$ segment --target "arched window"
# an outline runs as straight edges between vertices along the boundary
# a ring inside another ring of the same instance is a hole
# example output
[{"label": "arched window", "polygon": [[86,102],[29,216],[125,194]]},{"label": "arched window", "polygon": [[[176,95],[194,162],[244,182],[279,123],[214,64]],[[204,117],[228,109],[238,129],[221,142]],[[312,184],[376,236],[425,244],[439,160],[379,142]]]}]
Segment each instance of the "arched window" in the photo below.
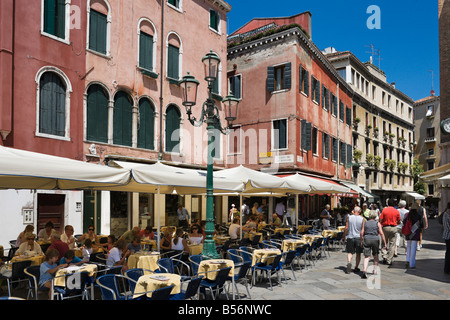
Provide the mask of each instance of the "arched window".
[{"label": "arched window", "polygon": [[155,71],[156,57],[156,44],[157,38],[155,28],[152,22],[146,18],[142,18],[139,23],[138,33],[139,37],[139,54],[138,59],[139,61],[138,66],[142,69],[154,72]]},{"label": "arched window", "polygon": [[113,126],[113,143],[119,145],[128,146],[132,147],[132,113],[133,103],[132,99],[129,94],[123,91],[118,91],[115,96],[114,101]]},{"label": "arched window", "polygon": [[72,91],[71,83],[65,74],[58,68],[51,66],[47,66],[40,69],[37,74],[35,79],[37,87],[37,110],[36,135],[41,136],[66,140],[70,139],[70,94]]},{"label": "arched window", "polygon": [[166,109],[165,127],[166,131],[165,138],[165,151],[168,152],[176,152],[174,153],[180,152],[180,125],[181,115],[179,110],[175,105],[171,105]]},{"label": "arched window", "polygon": [[111,9],[108,1],[104,0],[90,0],[88,3],[88,26],[87,49],[109,56],[110,54],[110,41]]},{"label": "arched window", "polygon": [[151,101],[147,98],[142,98],[139,102],[139,112],[137,138],[137,147],[151,150],[155,149],[154,145],[155,115],[155,110],[153,105]]},{"label": "arched window", "polygon": [[182,43],[180,37],[174,32],[170,32],[167,37],[167,77],[170,79],[178,80],[181,78],[182,64]]},{"label": "arched window", "polygon": [[94,141],[106,143],[108,142],[108,104],[109,100],[107,91],[99,84],[95,84],[90,86],[87,92],[87,107],[86,114],[87,124],[86,139],[90,141]]}]

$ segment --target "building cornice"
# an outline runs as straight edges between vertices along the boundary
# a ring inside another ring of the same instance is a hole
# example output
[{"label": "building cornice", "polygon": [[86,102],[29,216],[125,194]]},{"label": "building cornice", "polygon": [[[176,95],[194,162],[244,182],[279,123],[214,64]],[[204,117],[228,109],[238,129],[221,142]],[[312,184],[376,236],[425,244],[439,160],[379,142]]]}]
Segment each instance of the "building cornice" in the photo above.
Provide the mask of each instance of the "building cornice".
[{"label": "building cornice", "polygon": [[228,59],[234,55],[246,53],[258,47],[262,47],[270,45],[275,42],[284,41],[288,38],[296,36],[300,43],[303,43],[307,48],[335,78],[338,83],[347,90],[350,96],[352,96],[354,91],[351,87],[339,74],[331,63],[317,47],[304,33],[299,27],[295,27],[275,33],[268,36],[241,44],[228,49],[227,52]]},{"label": "building cornice", "polygon": [[231,11],[231,5],[226,2],[222,0],[208,0],[208,2],[209,2],[220,7],[223,10],[227,12],[227,13]]}]

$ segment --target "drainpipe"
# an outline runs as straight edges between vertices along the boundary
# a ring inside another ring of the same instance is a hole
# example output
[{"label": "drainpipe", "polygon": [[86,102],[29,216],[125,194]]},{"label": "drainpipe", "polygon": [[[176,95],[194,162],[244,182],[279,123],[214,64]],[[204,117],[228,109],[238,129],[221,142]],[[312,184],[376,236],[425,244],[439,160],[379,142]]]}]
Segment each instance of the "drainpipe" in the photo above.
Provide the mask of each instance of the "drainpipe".
[{"label": "drainpipe", "polygon": [[159,101],[160,105],[159,126],[159,146],[158,159],[161,160],[163,159],[162,135],[163,122],[163,94],[164,62],[164,9],[164,5],[165,1],[161,1],[161,44],[160,71],[160,94]]}]

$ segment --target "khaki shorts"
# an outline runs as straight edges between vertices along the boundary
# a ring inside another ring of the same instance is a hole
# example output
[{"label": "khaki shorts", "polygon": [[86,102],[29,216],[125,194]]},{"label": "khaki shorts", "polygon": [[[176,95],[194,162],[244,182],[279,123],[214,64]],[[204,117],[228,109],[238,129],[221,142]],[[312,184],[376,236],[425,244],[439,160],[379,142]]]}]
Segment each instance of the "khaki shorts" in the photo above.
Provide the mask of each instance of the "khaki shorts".
[{"label": "khaki shorts", "polygon": [[377,256],[379,253],[379,239],[364,239],[363,244],[363,248],[364,254],[366,257],[373,256]]}]

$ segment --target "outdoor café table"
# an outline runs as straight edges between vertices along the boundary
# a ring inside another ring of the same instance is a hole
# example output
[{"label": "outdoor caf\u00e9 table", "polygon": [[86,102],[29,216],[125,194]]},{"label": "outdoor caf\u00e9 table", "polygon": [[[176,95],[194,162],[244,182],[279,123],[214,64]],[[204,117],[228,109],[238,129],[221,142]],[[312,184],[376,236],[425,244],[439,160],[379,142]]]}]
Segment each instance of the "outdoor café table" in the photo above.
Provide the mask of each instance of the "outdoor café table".
[{"label": "outdoor caf\u00e9 table", "polygon": [[145,274],[140,276],[136,284],[135,290],[133,294],[133,299],[137,298],[141,296],[147,292],[147,297],[151,298],[152,292],[147,291],[152,291],[163,288],[169,286],[174,285],[171,294],[176,294],[180,293],[181,287],[181,276],[176,274],[168,273],[155,273],[153,274]]},{"label": "outdoor caf\u00e9 table", "polygon": [[283,240],[282,245],[282,251],[285,252],[291,250],[296,250],[297,247],[303,245],[307,243],[306,241],[298,239],[290,239],[286,240]]},{"label": "outdoor caf\u00e9 table", "polygon": [[339,232],[343,232],[345,230],[345,226],[338,226],[337,229]]},{"label": "outdoor caf\u00e9 table", "polygon": [[248,232],[244,234],[244,238],[248,238],[251,242],[252,241],[255,235],[260,235],[261,237],[260,236],[260,241],[258,242],[262,242],[263,238],[263,234],[261,233],[250,231],[252,232]]},{"label": "outdoor caf\u00e9 table", "polygon": [[11,264],[15,262],[29,260],[31,261],[31,265],[38,265],[42,264],[45,260],[45,255],[31,255],[33,256],[23,254],[23,255],[13,257],[10,262]]},{"label": "outdoor caf\u00e9 table", "polygon": [[321,235],[317,235],[305,234],[303,235],[302,236],[302,240],[303,240],[309,243],[313,242],[315,239],[320,238],[323,236]]},{"label": "outdoor caf\u00e9 table", "polygon": [[198,274],[199,276],[204,275],[207,279],[211,280],[215,280],[216,276],[217,276],[217,272],[210,272],[217,270],[229,267],[231,267],[230,273],[229,274],[231,278],[234,274],[234,263],[232,260],[228,259],[212,259],[208,260],[202,260],[200,263],[198,270]]},{"label": "outdoor caf\u00e9 table", "polygon": [[330,236],[332,238],[336,236],[339,231],[337,230],[323,230],[322,235],[324,237]]},{"label": "outdoor caf\u00e9 table", "polygon": [[155,250],[157,246],[157,241],[155,240],[148,239],[144,240],[141,240],[140,245],[141,243],[141,247],[148,246],[146,245],[151,245],[151,247],[154,251]]},{"label": "outdoor caf\u00e9 table", "polygon": [[230,239],[230,236],[219,235],[215,235],[213,239],[215,240],[217,246],[218,245],[223,245],[226,241]]},{"label": "outdoor caf\u00e9 table", "polygon": [[[95,276],[97,269],[97,265],[95,264],[84,264],[80,266],[70,266],[66,268],[61,269],[56,272],[54,282],[54,286],[66,287],[65,286],[65,275],[71,273],[78,273],[86,271],[89,273],[89,277],[93,278]],[[94,285],[91,285],[91,298],[93,301],[94,297]]]},{"label": "outdoor caf\u00e9 table", "polygon": [[305,232],[309,229],[312,228],[312,225],[299,225],[298,228],[298,232],[300,233]]},{"label": "outdoor caf\u00e9 table", "polygon": [[265,248],[263,249],[259,249],[253,250],[252,255],[253,253],[252,266],[253,266],[257,263],[261,262],[262,263],[269,264],[273,262],[273,258],[277,255],[281,255],[281,250],[277,249]]},{"label": "outdoor caf\u00e9 table", "polygon": [[198,255],[202,253],[203,249],[203,244],[199,243],[201,244],[188,244],[189,252],[190,255]]},{"label": "outdoor caf\u00e9 table", "polygon": [[[81,248],[77,248],[73,249],[74,252],[76,257],[81,258],[83,257],[83,252]],[[99,247],[96,251],[93,251],[93,253],[100,253],[104,252],[102,248],[103,247]]]},{"label": "outdoor caf\u00e9 table", "polygon": [[152,252],[140,252],[133,254],[128,257],[128,260],[127,265],[129,269],[138,268],[146,269],[149,270],[154,271],[160,268],[159,267],[157,263],[157,262],[161,257],[159,252],[154,251]]},{"label": "outdoor caf\u00e9 table", "polygon": [[289,232],[290,230],[290,228],[282,228],[279,227],[275,228],[274,232],[275,234],[278,233],[284,234],[284,231],[288,230]]}]

